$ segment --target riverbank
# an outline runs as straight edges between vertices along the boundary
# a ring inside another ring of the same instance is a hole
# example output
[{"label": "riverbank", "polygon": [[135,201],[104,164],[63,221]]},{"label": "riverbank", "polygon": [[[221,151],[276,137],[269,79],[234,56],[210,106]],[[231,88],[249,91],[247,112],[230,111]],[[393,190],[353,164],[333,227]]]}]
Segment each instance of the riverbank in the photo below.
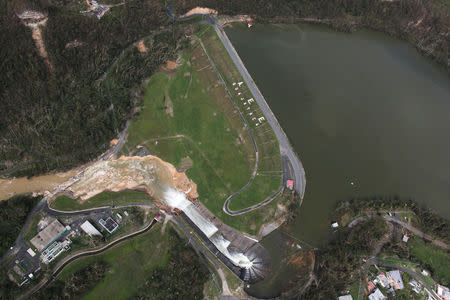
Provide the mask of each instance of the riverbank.
[{"label": "riverbank", "polygon": [[[325,24],[337,30],[349,32],[353,31],[357,28],[367,28],[383,32],[409,42],[417,48],[422,54],[431,58],[436,61],[450,72],[450,61],[448,57],[450,38],[450,6],[446,2],[437,0],[427,1],[423,0],[417,1],[410,0],[402,1],[373,1],[369,4],[363,5],[359,0],[350,0],[344,4],[339,1],[318,1],[310,0],[299,2],[293,2],[285,0],[279,1],[276,7],[269,1],[258,2],[253,0],[240,3],[217,1],[210,1],[207,5],[211,8],[217,10],[220,15],[228,15],[247,14],[254,19],[256,23],[316,23]],[[177,3],[176,10],[182,13],[187,11],[196,5],[198,1],[192,0]]]}]

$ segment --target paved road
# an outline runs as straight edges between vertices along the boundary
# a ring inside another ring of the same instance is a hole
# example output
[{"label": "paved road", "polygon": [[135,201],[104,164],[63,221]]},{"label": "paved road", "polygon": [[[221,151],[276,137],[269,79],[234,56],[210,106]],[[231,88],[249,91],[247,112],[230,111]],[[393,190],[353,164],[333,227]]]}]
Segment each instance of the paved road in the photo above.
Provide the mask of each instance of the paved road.
[{"label": "paved road", "polygon": [[216,23],[214,25],[215,30],[226,49],[242,76],[249,89],[263,112],[266,119],[269,123],[274,131],[280,146],[280,151],[282,156],[287,156],[291,165],[293,170],[295,189],[299,194],[302,200],[304,196],[306,183],[305,172],[303,167],[295,152],[293,150],[286,135],[277,120],[257,86],[250,75],[226,34],[223,30],[221,26]]}]

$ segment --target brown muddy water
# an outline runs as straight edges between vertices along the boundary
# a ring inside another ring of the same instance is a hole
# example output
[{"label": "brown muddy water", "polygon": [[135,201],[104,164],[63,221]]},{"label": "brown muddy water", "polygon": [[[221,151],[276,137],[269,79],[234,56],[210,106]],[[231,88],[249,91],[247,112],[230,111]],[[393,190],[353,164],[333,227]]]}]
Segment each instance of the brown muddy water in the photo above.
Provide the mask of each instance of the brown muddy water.
[{"label": "brown muddy water", "polygon": [[[308,25],[290,26],[257,25],[250,29],[239,26],[230,27],[226,31],[231,41],[289,137],[305,168],[307,180],[305,197],[297,219],[289,229],[290,239],[305,247],[317,247],[325,242],[330,226],[329,216],[337,201],[355,197],[388,196],[397,195],[401,198],[410,198],[434,210],[444,217],[450,218],[450,121],[448,117],[450,110],[450,80],[445,70],[418,54],[414,48],[406,43],[377,32],[362,30],[352,34],[336,32],[324,27]],[[279,230],[264,238],[263,245],[271,252],[273,267],[283,263],[286,240],[286,232]],[[279,276],[252,286],[248,291],[254,296],[267,297],[280,295],[288,276]]]},{"label": "brown muddy water", "polygon": [[60,184],[67,181],[70,178],[76,175],[78,173],[75,171],[69,171],[69,172],[46,175],[39,176],[33,177],[29,179],[25,177],[6,179],[0,179],[0,200],[5,200],[15,195],[20,194],[37,192],[38,193],[42,193],[53,189]]}]

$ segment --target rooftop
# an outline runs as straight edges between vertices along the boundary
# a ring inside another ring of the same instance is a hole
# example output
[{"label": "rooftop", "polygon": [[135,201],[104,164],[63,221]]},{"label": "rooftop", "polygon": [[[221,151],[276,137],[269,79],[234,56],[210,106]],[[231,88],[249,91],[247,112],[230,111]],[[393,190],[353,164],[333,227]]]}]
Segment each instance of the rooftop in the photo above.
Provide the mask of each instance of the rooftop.
[{"label": "rooftop", "polygon": [[56,239],[64,232],[68,229],[64,226],[56,219],[41,231],[34,237],[32,238],[30,242],[39,250],[37,251],[41,251],[44,249],[52,242]]}]

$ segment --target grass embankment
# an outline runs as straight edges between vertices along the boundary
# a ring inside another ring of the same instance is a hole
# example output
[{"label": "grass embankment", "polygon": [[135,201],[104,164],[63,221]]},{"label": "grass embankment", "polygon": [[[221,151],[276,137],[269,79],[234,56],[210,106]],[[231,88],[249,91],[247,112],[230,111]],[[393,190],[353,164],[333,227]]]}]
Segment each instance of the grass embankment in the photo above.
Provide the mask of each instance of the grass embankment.
[{"label": "grass embankment", "polygon": [[408,243],[408,247],[410,251],[411,256],[421,263],[425,268],[432,270],[433,274],[432,275],[435,280],[442,284],[447,286],[450,282],[450,256],[448,252],[419,238],[415,237],[410,239]]},{"label": "grass embankment", "polygon": [[81,201],[78,199],[72,199],[68,197],[63,195],[56,198],[50,205],[51,208],[58,210],[65,211],[69,211],[80,210],[98,207],[107,206],[114,206],[131,203],[138,202],[146,202],[150,203],[151,201],[145,192],[141,191],[124,191],[120,192],[103,192],[93,197],[83,201]]},{"label": "grass embankment", "polygon": [[[170,231],[162,234],[160,225],[156,225],[152,230],[145,234],[127,241],[100,255],[79,259],[68,266],[57,276],[57,281],[68,281],[74,273],[96,263],[108,264],[108,270],[101,281],[85,294],[83,299],[127,299],[136,298],[147,299],[147,297],[156,296],[152,299],[167,299],[167,293],[173,293],[172,296],[179,295],[183,299],[182,289],[192,295],[192,299],[203,290],[203,285],[208,279],[206,268],[199,262],[195,254],[191,249],[184,245],[182,240],[176,235],[170,226],[166,230]],[[186,278],[178,278],[178,274],[182,275]],[[185,257],[186,261],[181,262]]]},{"label": "grass embankment", "polygon": [[[159,73],[151,77],[147,85],[145,95],[139,113],[131,123],[128,138],[122,152],[126,155],[132,155],[138,151],[139,146],[146,146],[152,153],[173,164],[178,168],[182,168],[187,157],[192,161],[192,165],[185,173],[197,184],[201,202],[219,218],[229,225],[252,234],[256,234],[261,224],[271,219],[276,211],[276,202],[253,212],[237,217],[231,217],[225,214],[222,209],[225,200],[229,195],[243,187],[248,181],[254,166],[255,154],[250,137],[226,94],[200,45],[193,41],[183,56],[182,62],[176,71]],[[276,171],[270,172],[262,170],[249,191],[233,200],[233,209],[244,208],[261,201],[275,192],[281,182],[281,175],[279,163],[279,152],[272,153],[272,159],[269,152],[261,152],[264,146],[260,146],[260,165],[267,165],[273,161],[278,162]],[[268,138],[267,145],[273,146]],[[267,126],[264,130],[271,132]]]},{"label": "grass embankment", "polygon": [[221,42],[212,26],[204,24],[201,28],[198,34],[224,80],[233,97],[235,102],[249,126],[257,144],[259,155],[259,161],[258,172],[253,183],[249,189],[234,198],[230,204],[230,209],[234,210],[238,210],[260,202],[277,191],[280,186],[282,173],[281,164],[281,160],[278,141],[269,123],[265,120],[259,121],[258,118],[265,117],[256,101],[248,102],[253,96],[249,90],[245,83],[238,87],[237,82],[243,82],[242,77],[225,48]]}]

